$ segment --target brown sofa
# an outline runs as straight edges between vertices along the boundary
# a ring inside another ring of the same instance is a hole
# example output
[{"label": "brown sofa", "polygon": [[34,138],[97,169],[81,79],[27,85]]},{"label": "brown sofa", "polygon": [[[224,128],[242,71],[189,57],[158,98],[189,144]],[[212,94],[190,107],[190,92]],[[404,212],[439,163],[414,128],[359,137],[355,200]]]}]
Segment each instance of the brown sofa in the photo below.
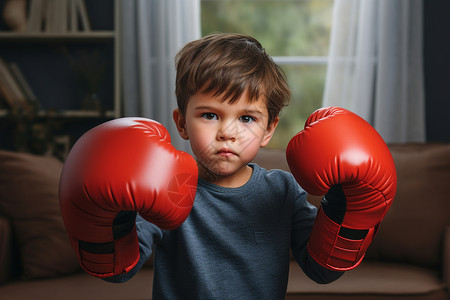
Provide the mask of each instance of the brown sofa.
[{"label": "brown sofa", "polygon": [[[306,278],[296,263],[291,264],[287,299],[449,299],[450,249],[450,145],[414,144],[390,145],[398,171],[398,187],[397,196],[363,262],[357,269],[348,272],[336,282],[326,285],[319,285]],[[153,271],[150,263],[128,282],[121,284],[108,283],[88,275],[80,270],[74,253],[70,247],[59,212],[58,196],[58,182],[62,164],[54,159],[4,151],[0,151],[0,299],[151,299]],[[260,151],[256,161],[265,167],[287,169],[283,151]],[[318,205],[321,197],[310,197],[311,203]]]}]

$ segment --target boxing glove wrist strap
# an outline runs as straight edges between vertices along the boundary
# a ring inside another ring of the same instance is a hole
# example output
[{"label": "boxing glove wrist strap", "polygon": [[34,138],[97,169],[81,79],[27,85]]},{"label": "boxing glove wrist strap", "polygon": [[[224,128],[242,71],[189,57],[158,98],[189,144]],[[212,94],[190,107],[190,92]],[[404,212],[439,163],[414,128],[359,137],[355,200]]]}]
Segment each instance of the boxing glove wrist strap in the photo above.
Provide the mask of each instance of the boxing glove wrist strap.
[{"label": "boxing glove wrist strap", "polygon": [[321,265],[329,269],[337,271],[346,271],[354,268],[358,266],[362,260],[367,249],[375,234],[376,228],[365,230],[354,229],[345,227],[338,224],[332,220],[327,216],[322,208],[320,208],[308,243],[308,250],[311,256]]},{"label": "boxing glove wrist strap", "polygon": [[137,213],[132,211],[120,211],[114,220],[112,229],[113,231],[113,241],[100,243],[89,242],[80,240],[79,243],[79,249],[95,254],[106,254],[114,252],[114,241],[118,240],[124,237],[130,233],[133,229],[135,225],[136,217]]}]

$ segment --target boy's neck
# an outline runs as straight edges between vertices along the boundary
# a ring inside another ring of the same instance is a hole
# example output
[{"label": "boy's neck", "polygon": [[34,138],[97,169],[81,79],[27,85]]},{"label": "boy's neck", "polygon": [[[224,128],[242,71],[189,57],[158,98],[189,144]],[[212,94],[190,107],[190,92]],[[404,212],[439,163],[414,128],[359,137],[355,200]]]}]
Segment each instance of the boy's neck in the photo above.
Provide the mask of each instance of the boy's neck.
[{"label": "boy's neck", "polygon": [[208,182],[220,186],[230,188],[236,188],[242,186],[248,182],[251,177],[254,169],[247,165],[244,166],[236,172],[232,174],[228,175],[221,175],[215,174],[210,171],[199,164],[199,177]]}]

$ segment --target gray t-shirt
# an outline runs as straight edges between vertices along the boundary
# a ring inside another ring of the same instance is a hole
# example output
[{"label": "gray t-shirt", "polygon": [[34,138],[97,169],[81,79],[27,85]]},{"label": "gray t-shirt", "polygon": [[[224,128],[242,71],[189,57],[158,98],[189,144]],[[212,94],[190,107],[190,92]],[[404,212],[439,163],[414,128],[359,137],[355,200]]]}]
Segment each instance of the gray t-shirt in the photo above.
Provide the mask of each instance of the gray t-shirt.
[{"label": "gray t-shirt", "polygon": [[193,208],[188,218],[178,229],[171,231],[163,231],[138,216],[137,223],[141,257],[137,266],[127,274],[119,275],[106,280],[116,282],[125,281],[132,277],[152,253],[152,245],[154,245],[154,272],[153,299],[284,299],[286,291],[289,270],[290,250],[305,273],[313,280],[322,283],[332,282],[343,274],[325,269],[312,260],[306,250],[306,246],[317,212],[316,208],[306,201],[307,194],[296,182],[290,173],[280,170],[266,170],[255,164],[250,164],[254,172],[246,184],[237,188],[227,188],[215,185],[199,179],[196,197]]}]

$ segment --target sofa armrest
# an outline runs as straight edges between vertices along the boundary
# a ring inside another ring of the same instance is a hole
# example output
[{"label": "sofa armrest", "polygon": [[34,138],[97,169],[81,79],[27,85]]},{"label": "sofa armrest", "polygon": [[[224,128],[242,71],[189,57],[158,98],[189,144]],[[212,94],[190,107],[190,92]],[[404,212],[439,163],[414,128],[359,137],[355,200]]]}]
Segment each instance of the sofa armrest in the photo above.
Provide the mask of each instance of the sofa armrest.
[{"label": "sofa armrest", "polygon": [[443,271],[442,269],[443,274],[443,278],[444,282],[449,290],[450,290],[450,226],[447,226],[445,231],[444,244]]},{"label": "sofa armrest", "polygon": [[0,285],[8,281],[11,277],[12,248],[12,232],[11,225],[8,219],[4,218],[0,216]]}]

